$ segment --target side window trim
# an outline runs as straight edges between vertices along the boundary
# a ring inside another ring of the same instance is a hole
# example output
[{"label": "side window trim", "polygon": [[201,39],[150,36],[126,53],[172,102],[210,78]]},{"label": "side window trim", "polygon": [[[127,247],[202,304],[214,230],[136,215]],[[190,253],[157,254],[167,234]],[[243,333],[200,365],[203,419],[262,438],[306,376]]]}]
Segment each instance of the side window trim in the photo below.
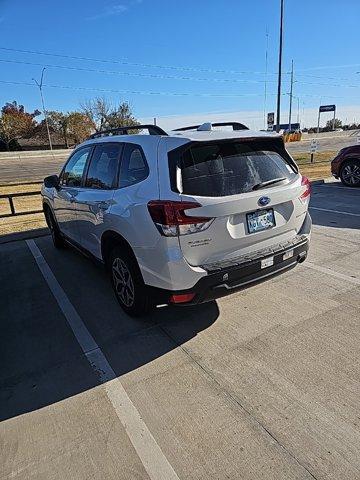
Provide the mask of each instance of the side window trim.
[{"label": "side window trim", "polygon": [[61,173],[60,171],[59,177],[61,188],[68,188],[68,186],[61,183],[64,172],[67,166],[75,154],[84,149],[90,147],[90,151],[85,164],[84,170],[83,172],[80,186],[76,188],[82,188],[83,185],[85,172],[87,172],[88,165],[93,153],[94,149],[94,145],[85,145],[79,148],[78,148],[74,151],[71,154],[62,168]]},{"label": "side window trim", "polygon": [[94,155],[95,149],[98,146],[109,145],[113,144],[120,145],[120,151],[117,164],[117,171],[114,178],[112,189],[117,189],[119,184],[119,176],[121,163],[125,148],[125,142],[98,142],[92,145],[92,150],[87,160],[83,175],[81,187],[83,188],[97,190],[89,186],[85,187],[91,162]]}]

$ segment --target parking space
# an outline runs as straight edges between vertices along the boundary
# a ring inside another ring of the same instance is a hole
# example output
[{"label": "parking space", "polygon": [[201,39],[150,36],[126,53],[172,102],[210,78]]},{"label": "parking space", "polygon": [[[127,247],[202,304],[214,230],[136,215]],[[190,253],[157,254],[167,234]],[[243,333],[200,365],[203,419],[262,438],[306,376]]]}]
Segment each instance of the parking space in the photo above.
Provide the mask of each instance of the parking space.
[{"label": "parking space", "polygon": [[309,259],[292,271],[233,295],[198,307],[178,308],[162,307],[145,319],[131,319],[120,311],[105,272],[71,248],[56,252],[49,237],[0,245],[1,362],[0,367],[1,403],[1,478],[30,479],[119,479],[291,479],[360,479],[360,268],[359,255],[360,233],[360,191],[343,187],[335,183],[314,186],[310,210],[314,225]]}]

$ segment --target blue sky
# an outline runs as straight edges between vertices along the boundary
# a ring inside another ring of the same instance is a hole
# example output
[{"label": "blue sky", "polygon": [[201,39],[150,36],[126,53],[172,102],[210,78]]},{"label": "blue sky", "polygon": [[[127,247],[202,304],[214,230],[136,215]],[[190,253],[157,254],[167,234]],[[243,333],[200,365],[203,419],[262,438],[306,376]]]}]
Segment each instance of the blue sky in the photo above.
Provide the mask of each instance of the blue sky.
[{"label": "blue sky", "polygon": [[[79,108],[79,103],[97,95],[104,95],[114,101],[129,101],[138,117],[163,117],[176,115],[182,117],[211,112],[255,112],[261,118],[264,105],[264,84],[266,32],[268,36],[267,112],[275,109],[276,76],[278,48],[279,0],[201,0],[195,1],[151,0],[107,0],[101,1],[85,0],[53,2],[42,0],[0,0],[0,47],[103,60],[108,62],[94,61],[18,52],[0,49],[0,81],[31,83],[33,77],[39,78],[42,67],[46,65],[44,93],[48,110],[71,110]],[[283,111],[282,121],[286,121],[288,108],[289,72],[292,58],[295,66],[294,94],[299,97],[300,113],[313,111],[321,103],[335,103],[360,121],[360,84],[359,30],[360,0],[285,0]],[[30,110],[40,107],[39,92],[33,86],[0,83],[0,104],[16,99]],[[296,120],[298,103],[295,99],[294,114]],[[49,85],[77,88],[55,88]]]}]

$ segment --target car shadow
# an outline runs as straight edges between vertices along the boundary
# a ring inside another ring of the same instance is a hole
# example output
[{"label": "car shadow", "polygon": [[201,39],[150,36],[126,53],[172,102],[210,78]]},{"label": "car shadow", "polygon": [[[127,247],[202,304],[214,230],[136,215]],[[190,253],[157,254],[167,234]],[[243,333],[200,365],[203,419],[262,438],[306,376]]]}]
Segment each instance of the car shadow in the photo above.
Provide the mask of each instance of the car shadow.
[{"label": "car shadow", "polygon": [[[0,419],[5,420],[49,406],[57,407],[58,403],[99,386],[99,379],[82,351],[41,274],[25,242],[21,241],[0,245],[0,283],[3,287],[0,293],[0,345],[2,360],[0,364]],[[134,372],[157,359],[177,349],[213,324],[220,314],[216,302],[190,307],[161,307],[147,317],[133,320],[122,312],[111,290],[110,282],[103,270],[71,249],[59,253],[54,250],[48,237],[36,240],[54,274],[118,377]]]},{"label": "car shadow", "polygon": [[[340,182],[335,182],[322,185],[314,185],[313,188],[309,210],[312,218],[313,224],[321,226],[339,228],[356,229],[360,229],[360,189],[345,187]],[[351,214],[343,213],[347,212]]]}]

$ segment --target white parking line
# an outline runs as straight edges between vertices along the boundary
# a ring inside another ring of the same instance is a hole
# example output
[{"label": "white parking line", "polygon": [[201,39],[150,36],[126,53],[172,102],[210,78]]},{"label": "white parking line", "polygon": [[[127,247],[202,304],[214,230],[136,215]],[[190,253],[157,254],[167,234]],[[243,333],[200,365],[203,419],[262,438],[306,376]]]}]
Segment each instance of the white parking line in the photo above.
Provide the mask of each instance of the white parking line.
[{"label": "white parking line", "polygon": [[144,422],[103,353],[88,330],[54,275],[37,246],[34,240],[25,240],[41,272],[85,355],[91,366],[98,376],[100,382],[104,384],[105,391],[112,405],[140,459],[151,480],[179,480],[179,478]]},{"label": "white parking line", "polygon": [[327,212],[338,214],[342,214],[351,216],[360,217],[360,214],[358,213],[354,213],[342,211],[335,210],[322,208],[318,207],[314,207],[310,206],[309,209],[314,210],[322,211]]},{"label": "white parking line", "polygon": [[324,267],[313,264],[312,262],[306,261],[305,265],[310,268],[312,269],[343,280],[356,285],[360,285],[360,278],[349,276]]}]

